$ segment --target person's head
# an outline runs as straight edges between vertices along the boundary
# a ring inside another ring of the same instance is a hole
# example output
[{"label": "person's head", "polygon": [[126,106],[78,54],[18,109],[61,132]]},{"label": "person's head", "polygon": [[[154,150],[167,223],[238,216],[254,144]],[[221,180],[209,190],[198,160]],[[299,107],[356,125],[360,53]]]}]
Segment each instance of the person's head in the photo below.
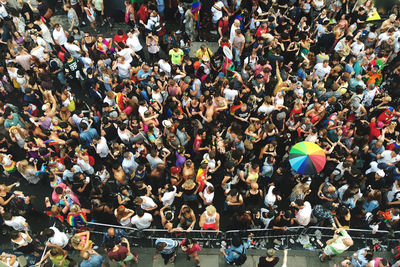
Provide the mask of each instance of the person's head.
[{"label": "person's head", "polygon": [[74,247],[78,247],[81,243],[82,241],[80,236],[76,235],[74,235],[70,240],[72,246]]},{"label": "person's head", "polygon": [[167,243],[165,242],[160,242],[158,243],[157,243],[156,247],[156,251],[159,252],[161,252],[167,245]]},{"label": "person's head", "polygon": [[300,199],[297,199],[295,202],[295,203],[300,209],[303,208],[304,208],[304,200]]},{"label": "person's head", "polygon": [[80,255],[82,258],[82,259],[86,261],[90,259],[90,254],[89,252],[84,250],[85,251],[81,251]]},{"label": "person's head", "polygon": [[208,215],[209,216],[211,217],[215,215],[216,211],[216,208],[212,205],[210,205],[206,207],[206,211]]},{"label": "person's head", "polygon": [[42,235],[47,239],[48,239],[54,236],[55,233],[53,229],[47,228],[43,230]]},{"label": "person's head", "polygon": [[139,206],[140,205],[144,202],[143,198],[139,197],[136,197],[133,202],[134,202],[134,204]]},{"label": "person's head", "polygon": [[329,66],[329,60],[324,60],[323,63],[323,67],[325,68]]},{"label": "person's head", "polygon": [[108,228],[107,233],[110,238],[114,238],[115,234],[115,229],[113,227],[109,227],[111,228]]},{"label": "person's head", "polygon": [[240,247],[242,244],[242,240],[239,234],[234,234],[232,237],[232,246],[235,247]]},{"label": "person's head", "polygon": [[267,257],[271,258],[274,257],[275,253],[275,249],[271,248],[267,250]]},{"label": "person's head", "polygon": [[138,216],[139,217],[143,217],[145,213],[146,212],[142,209],[140,208],[138,209],[137,209],[136,213]]}]

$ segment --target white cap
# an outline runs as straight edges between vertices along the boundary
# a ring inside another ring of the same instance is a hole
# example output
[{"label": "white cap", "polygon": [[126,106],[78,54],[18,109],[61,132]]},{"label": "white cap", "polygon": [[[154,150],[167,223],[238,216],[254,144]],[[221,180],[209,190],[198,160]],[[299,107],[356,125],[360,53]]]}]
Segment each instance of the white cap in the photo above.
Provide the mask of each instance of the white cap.
[{"label": "white cap", "polygon": [[384,171],[380,169],[381,170],[379,170],[375,173],[377,174],[381,177],[384,177],[385,176],[385,172]]}]

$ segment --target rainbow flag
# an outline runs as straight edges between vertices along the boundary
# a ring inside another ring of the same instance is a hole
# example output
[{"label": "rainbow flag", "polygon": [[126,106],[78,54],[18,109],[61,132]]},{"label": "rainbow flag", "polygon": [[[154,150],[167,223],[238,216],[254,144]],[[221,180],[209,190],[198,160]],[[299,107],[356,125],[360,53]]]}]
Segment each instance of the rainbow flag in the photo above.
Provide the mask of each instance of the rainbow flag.
[{"label": "rainbow flag", "polygon": [[199,29],[200,25],[199,15],[201,7],[201,3],[200,0],[193,0],[192,5],[192,6],[191,10],[195,18],[196,23],[197,22],[198,27]]},{"label": "rainbow flag", "polygon": [[53,139],[50,139],[45,141],[44,140],[43,144],[47,144],[51,146],[52,145],[56,145],[59,143],[57,142]]},{"label": "rainbow flag", "polygon": [[67,218],[67,222],[72,226],[86,226],[87,224],[87,219],[85,214],[81,211],[75,214],[68,214]]}]

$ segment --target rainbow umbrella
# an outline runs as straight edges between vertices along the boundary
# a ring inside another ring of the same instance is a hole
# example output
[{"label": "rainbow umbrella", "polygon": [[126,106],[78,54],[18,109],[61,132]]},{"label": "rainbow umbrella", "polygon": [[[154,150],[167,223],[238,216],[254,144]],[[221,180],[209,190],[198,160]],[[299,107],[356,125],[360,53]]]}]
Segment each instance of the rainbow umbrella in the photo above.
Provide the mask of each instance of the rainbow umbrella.
[{"label": "rainbow umbrella", "polygon": [[297,172],[301,174],[310,175],[318,173],[322,171],[325,165],[326,161],[326,157],[324,151],[316,144],[312,142],[304,141],[305,142],[300,142],[294,145],[291,149],[289,153],[289,161],[292,168]]}]

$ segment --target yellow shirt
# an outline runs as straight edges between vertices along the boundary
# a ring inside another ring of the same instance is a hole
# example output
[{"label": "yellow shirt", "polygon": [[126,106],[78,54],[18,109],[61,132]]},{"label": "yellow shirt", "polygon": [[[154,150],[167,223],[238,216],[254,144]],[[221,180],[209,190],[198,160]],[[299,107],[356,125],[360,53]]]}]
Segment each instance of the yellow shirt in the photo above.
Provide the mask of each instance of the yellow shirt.
[{"label": "yellow shirt", "polygon": [[207,54],[207,51],[203,52],[201,48],[199,49],[198,49],[196,53],[196,57],[200,60],[202,60],[203,56],[205,56],[209,59],[207,60],[210,61],[210,57],[213,55],[212,51],[208,48],[207,47],[208,52]]}]

